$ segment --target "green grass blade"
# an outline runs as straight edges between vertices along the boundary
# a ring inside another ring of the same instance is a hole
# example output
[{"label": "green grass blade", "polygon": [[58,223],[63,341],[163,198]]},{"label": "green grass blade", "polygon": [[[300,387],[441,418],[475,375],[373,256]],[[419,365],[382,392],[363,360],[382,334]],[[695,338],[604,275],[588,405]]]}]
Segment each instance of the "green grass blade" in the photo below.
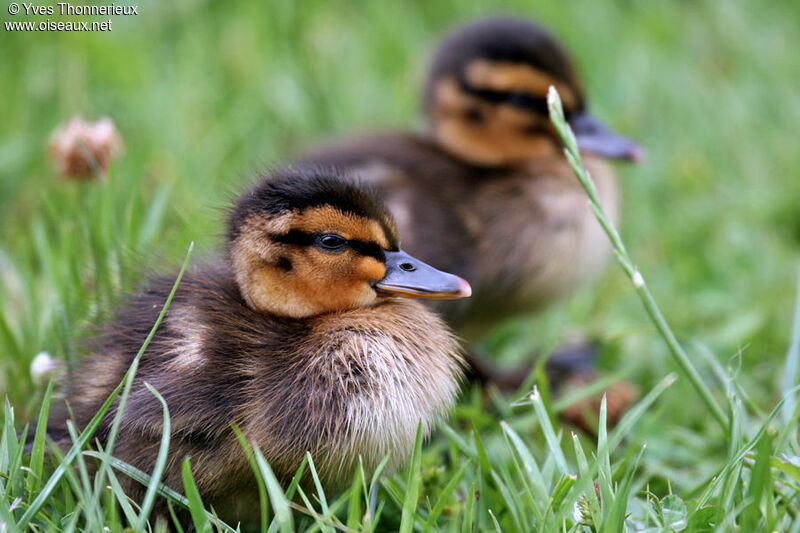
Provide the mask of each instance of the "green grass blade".
[{"label": "green grass blade", "polygon": [[476,491],[475,484],[471,483],[465,502],[464,517],[461,529],[461,533],[472,533],[475,516],[474,506],[476,499]]},{"label": "green grass blade", "polygon": [[785,399],[781,414],[784,424],[790,424],[797,405],[797,398],[788,392],[797,385],[798,375],[800,372],[800,277],[798,280],[797,295],[795,307],[790,346],[787,352],[781,384],[781,389],[782,395]]},{"label": "green grass blade", "polygon": [[199,533],[203,533],[211,530],[211,525],[206,513],[198,490],[192,475],[189,458],[185,458],[182,468],[182,473],[185,495],[189,505],[189,509],[195,529]]},{"label": "green grass blade", "polygon": [[293,520],[289,502],[271,468],[258,447],[253,446],[256,460],[266,484],[266,488],[269,495],[271,504],[282,533],[291,533],[294,529]]},{"label": "green grass blade", "polygon": [[46,432],[52,394],[53,386],[52,380],[48,385],[40,409],[29,462],[29,466],[34,475],[28,477],[26,485],[28,492],[32,493],[41,480],[43,473],[46,442]]},{"label": "green grass blade", "polygon": [[315,487],[320,503],[323,515],[327,517],[329,510],[327,500],[325,496],[323,488],[317,472],[310,452],[306,452],[306,457]]},{"label": "green grass blade", "polygon": [[0,498],[0,526],[5,531],[16,533],[22,530],[15,521],[6,498]]},{"label": "green grass blade", "polygon": [[491,462],[485,448],[479,432],[476,427],[472,432],[478,466],[477,492],[480,496],[476,506],[475,515],[477,520],[476,527],[481,528],[481,519],[485,510],[492,506],[493,500],[493,493],[490,489],[493,483],[493,470]]},{"label": "green grass blade", "polygon": [[297,490],[305,472],[307,465],[307,461],[305,457],[304,457],[287,489],[286,488],[285,494],[287,499],[292,499],[296,491]]},{"label": "green grass blade", "polygon": [[443,422],[439,424],[439,428],[459,450],[471,459],[477,462],[478,460],[475,450],[470,447],[465,439],[460,436],[455,430]]},{"label": "green grass blade", "polygon": [[359,469],[357,469],[349,491],[349,501],[347,517],[347,527],[354,530],[358,528],[362,525],[362,498],[361,498],[363,482],[363,464],[359,456]]},{"label": "green grass blade", "polygon": [[529,496],[529,506],[540,520],[542,517],[542,512],[537,502],[546,502],[548,499],[548,487],[536,461],[532,454],[521,438],[505,421],[501,421],[500,425],[505,437],[508,448],[513,452],[514,464],[518,467],[520,475],[526,488],[526,492]]},{"label": "green grass blade", "polygon": [[269,525],[269,508],[265,484],[253,452],[252,448],[239,427],[234,424],[233,429],[240,444],[247,457],[247,458],[255,477],[259,496],[260,518],[260,529],[262,533],[266,533]]},{"label": "green grass blade", "polygon": [[561,506],[565,500],[571,489],[575,484],[577,480],[577,476],[566,474],[564,474],[559,480],[554,488],[551,496],[549,505],[554,512],[558,512]]},{"label": "green grass blade", "polygon": [[495,527],[495,531],[498,533],[502,533],[502,530],[499,524],[495,515],[492,511],[490,508],[487,512],[490,516]]},{"label": "green grass blade", "polygon": [[147,388],[158,400],[162,404],[163,416],[162,435],[155,465],[152,473],[150,482],[147,487],[145,495],[141,505],[141,510],[138,519],[135,524],[134,529],[144,529],[155,501],[157,493],[167,461],[171,431],[171,426],[170,417],[166,401],[149,383],[144,383]]},{"label": "green grass blade", "polygon": [[585,453],[578,437],[574,432],[571,434],[579,471],[579,477],[577,483],[573,485],[573,491],[572,500],[580,499],[581,497],[585,497],[588,503],[588,510],[593,523],[600,523],[601,519],[601,511],[600,502],[593,481],[593,469],[589,464]]},{"label": "green grass blade", "polygon": [[170,516],[172,520],[172,524],[175,529],[177,533],[185,533],[180,523],[180,521],[173,507],[172,503],[168,500],[168,509]]},{"label": "green grass blade", "polygon": [[[79,497],[81,501],[84,514],[86,515],[86,521],[89,528],[93,527],[100,527],[103,521],[102,516],[101,502],[99,500],[91,499],[88,496],[92,494],[91,485],[91,479],[83,455],[79,454],[76,458],[78,469],[80,476],[80,490]],[[74,443],[78,438],[78,433],[72,421],[68,420],[67,427],[70,437]]]},{"label": "green grass blade", "polygon": [[414,447],[409,467],[407,484],[405,496],[403,503],[401,521],[399,533],[411,533],[414,527],[416,511],[422,478],[421,469],[421,461],[422,433],[421,424],[418,424]]},{"label": "green grass blade", "polygon": [[464,474],[470,463],[464,463],[453,475],[450,480],[440,493],[436,503],[432,509],[424,526],[423,530],[426,532],[431,531],[438,518],[441,514]]},{"label": "green grass blade", "polygon": [[[4,488],[8,491],[8,487],[13,485],[13,479],[16,473],[14,467],[14,458],[20,445],[16,434],[14,409],[11,406],[7,398],[5,398],[4,405],[4,420],[2,436],[2,442],[0,445],[0,472],[4,473],[6,477],[4,480],[6,484]],[[27,431],[27,427],[22,433],[23,439]]]},{"label": "green grass blade", "polygon": [[630,467],[622,482],[618,488],[612,502],[606,503],[603,504],[610,507],[607,517],[604,521],[600,531],[602,533],[613,533],[625,531],[625,519],[633,481],[633,477],[645,450],[642,446],[636,459]]},{"label": "green grass blade", "polygon": [[610,450],[614,450],[631,431],[636,423],[652,405],[661,394],[669,387],[676,382],[678,376],[672,372],[660,381],[641,399],[632,407],[628,410],[612,431],[608,439],[608,443]]},{"label": "green grass blade", "polygon": [[570,472],[565,457],[561,448],[559,440],[556,435],[545,406],[539,393],[537,388],[535,387],[529,398],[533,406],[551,453],[561,474],[569,474]]},{"label": "green grass blade", "polygon": [[610,448],[608,444],[607,429],[607,399],[606,394],[603,394],[598,419],[598,432],[597,455],[599,462],[599,471],[609,482],[612,478],[610,462]]},{"label": "green grass blade", "polygon": [[502,497],[500,500],[505,502],[506,507],[510,514],[514,525],[514,531],[522,533],[531,529],[527,520],[527,516],[524,512],[524,505],[516,493],[511,491],[496,471],[491,471],[491,477],[493,482]]},{"label": "green grass blade", "polygon": [[134,510],[117,477],[111,469],[109,472],[109,480],[112,490],[116,497],[117,501],[121,508],[129,523],[134,524],[138,519],[138,515]]},{"label": "green grass blade", "polygon": [[770,490],[771,480],[771,475],[770,471],[771,463],[772,440],[769,433],[765,432],[758,443],[756,459],[750,474],[750,478],[745,495],[746,504],[741,515],[741,531],[756,531],[760,529],[758,525],[761,514],[760,504],[765,494]]}]

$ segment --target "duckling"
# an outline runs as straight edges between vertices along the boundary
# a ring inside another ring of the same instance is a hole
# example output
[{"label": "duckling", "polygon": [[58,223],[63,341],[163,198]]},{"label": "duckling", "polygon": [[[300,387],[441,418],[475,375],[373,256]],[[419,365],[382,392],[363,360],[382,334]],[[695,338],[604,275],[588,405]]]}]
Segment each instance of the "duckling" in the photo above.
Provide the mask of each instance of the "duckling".
[{"label": "duckling", "polygon": [[[257,519],[247,513],[258,510],[257,489],[247,458],[232,429],[234,424],[261,449],[279,480],[288,483],[309,450],[325,489],[335,491],[350,484],[361,459],[369,476],[388,453],[388,472],[399,469],[412,451],[418,424],[428,436],[437,418],[444,416],[456,400],[463,364],[457,341],[440,318],[412,298],[453,299],[470,296],[470,285],[461,278],[433,268],[400,249],[395,221],[376,196],[329,168],[290,168],[267,177],[240,196],[228,217],[225,256],[186,273],[156,334],[141,359],[113,455],[147,472],[153,469],[162,432],[162,407],[144,385],[149,382],[164,397],[169,407],[172,430],[164,483],[181,488],[181,463],[188,456],[201,496],[221,514],[246,522]],[[157,278],[122,307],[83,363],[67,396],[79,427],[85,426],[126,372],[170,292],[174,276]],[[111,412],[96,434],[103,443],[110,429]],[[132,480],[127,487],[135,495],[144,495]]]},{"label": "duckling", "polygon": [[549,119],[546,97],[549,86],[556,86],[605,209],[615,222],[618,218],[617,182],[607,159],[639,160],[644,153],[636,143],[615,133],[587,111],[586,97],[569,55],[547,31],[534,22],[510,18],[492,18],[466,24],[444,38],[435,55],[426,81],[424,102],[428,126],[424,133],[385,133],[328,146],[302,157],[300,161],[339,165],[376,186],[395,217],[409,251],[433,265],[471,280],[475,297],[456,306],[438,308],[462,337],[473,340],[514,313],[536,311],[558,300],[599,275],[609,255],[609,242],[590,209],[584,192],[564,158],[560,141]]}]

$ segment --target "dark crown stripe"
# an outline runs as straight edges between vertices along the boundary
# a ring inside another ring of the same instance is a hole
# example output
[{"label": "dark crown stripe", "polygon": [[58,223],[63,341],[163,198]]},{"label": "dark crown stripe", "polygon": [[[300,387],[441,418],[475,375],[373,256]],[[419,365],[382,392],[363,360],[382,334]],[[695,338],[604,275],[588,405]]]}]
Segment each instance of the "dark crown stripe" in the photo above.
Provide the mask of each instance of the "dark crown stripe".
[{"label": "dark crown stripe", "polygon": [[574,94],[576,101],[575,110],[582,110],[585,106],[582,89],[573,68],[572,61],[563,48],[547,30],[535,22],[511,17],[499,17],[479,20],[457,28],[442,40],[430,68],[426,88],[425,101],[426,109],[431,110],[434,102],[434,95],[437,82],[448,77],[461,77],[470,61],[481,60],[528,65],[564,83]]},{"label": "dark crown stripe", "polygon": [[353,178],[335,167],[321,167],[303,165],[299,167],[290,167],[267,176],[240,196],[228,217],[228,240],[232,242],[238,237],[246,221],[252,216],[270,217],[289,212],[299,213],[306,209],[329,206],[342,212],[377,221],[383,230],[391,248],[396,249],[398,241],[392,222],[391,216],[376,194],[367,186],[361,186],[355,183]]}]

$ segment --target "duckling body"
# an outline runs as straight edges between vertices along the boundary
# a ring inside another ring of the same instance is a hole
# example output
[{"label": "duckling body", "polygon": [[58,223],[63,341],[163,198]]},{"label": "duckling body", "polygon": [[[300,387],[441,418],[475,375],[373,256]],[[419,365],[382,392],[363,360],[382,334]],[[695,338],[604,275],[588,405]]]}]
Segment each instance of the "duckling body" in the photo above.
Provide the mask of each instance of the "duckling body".
[{"label": "duckling body", "polygon": [[422,133],[388,133],[321,148],[300,160],[336,165],[377,186],[402,231],[406,247],[430,263],[470,279],[476,296],[455,306],[437,306],[462,337],[476,337],[514,313],[536,311],[566,295],[597,276],[606,262],[610,248],[587,202],[586,196],[564,157],[559,139],[549,119],[546,99],[549,86],[557,87],[606,211],[616,221],[618,209],[617,181],[607,159],[638,159],[642,151],[636,144],[616,134],[588,113],[583,90],[568,55],[548,32],[533,22],[510,18],[491,18],[464,25],[447,35],[436,50],[425,86],[426,131]]},{"label": "duckling body", "polygon": [[[349,310],[302,319],[272,316],[255,311],[245,303],[229,273],[212,266],[185,275],[159,330],[142,359],[126,409],[115,455],[143,470],[151,472],[162,433],[162,406],[143,384],[149,383],[164,397],[170,409],[172,437],[166,484],[181,488],[180,462],[189,455],[199,488],[205,494],[226,493],[253,477],[250,467],[230,427],[235,423],[249,440],[258,444],[280,480],[289,481],[308,450],[313,454],[322,482],[333,490],[350,483],[360,455],[368,472],[389,452],[391,469],[399,468],[412,449],[418,422],[428,434],[436,417],[443,416],[456,399],[459,363],[455,341],[441,321],[417,302],[392,298],[373,307]],[[157,316],[175,280],[164,278],[155,280],[146,291],[135,296],[100,341],[95,354],[83,364],[82,374],[93,378],[80,381],[72,392],[73,407],[87,423],[124,375]],[[419,338],[419,331],[426,331],[425,340]],[[105,423],[100,436],[110,428]]]},{"label": "duckling body", "polygon": [[[393,222],[377,200],[355,187],[311,171],[311,177],[292,171],[257,185],[241,197],[229,218],[228,255],[185,274],[160,327],[141,359],[113,455],[149,473],[154,468],[163,429],[162,406],[144,384],[151,384],[168,403],[172,430],[164,483],[181,489],[181,464],[189,456],[200,494],[224,516],[227,508],[235,520],[247,520],[247,510],[258,512],[257,495],[252,470],[231,426],[238,426],[249,441],[260,448],[279,480],[287,483],[309,451],[325,489],[334,491],[350,484],[361,459],[368,476],[389,453],[388,471],[397,470],[411,453],[419,424],[425,436],[455,402],[462,365],[456,341],[442,321],[422,304],[392,296],[453,298],[467,295],[469,287],[462,279],[437,271],[399,250]],[[94,352],[82,364],[68,396],[79,427],[86,424],[122,378],[153,325],[174,283],[173,276],[153,280],[145,290],[133,296],[95,343]],[[111,412],[102,423],[97,436],[104,442],[114,416]],[[142,489],[133,481],[127,486],[136,496]]]}]

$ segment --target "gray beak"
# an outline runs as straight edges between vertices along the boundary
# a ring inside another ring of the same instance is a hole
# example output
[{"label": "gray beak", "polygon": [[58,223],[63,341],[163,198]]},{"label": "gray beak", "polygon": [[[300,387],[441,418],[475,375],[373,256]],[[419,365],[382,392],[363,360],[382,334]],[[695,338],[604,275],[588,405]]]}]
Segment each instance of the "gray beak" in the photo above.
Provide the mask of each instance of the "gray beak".
[{"label": "gray beak", "polygon": [[444,299],[456,299],[471,296],[472,291],[468,282],[455,275],[440,271],[402,251],[402,250],[385,252],[386,262],[386,276],[373,285],[376,290],[382,296],[413,298]]},{"label": "gray beak", "polygon": [[617,159],[638,162],[644,158],[645,152],[643,148],[633,141],[615,132],[594,116],[585,110],[574,115],[570,118],[569,123],[575,134],[579,149],[612,159]]}]

